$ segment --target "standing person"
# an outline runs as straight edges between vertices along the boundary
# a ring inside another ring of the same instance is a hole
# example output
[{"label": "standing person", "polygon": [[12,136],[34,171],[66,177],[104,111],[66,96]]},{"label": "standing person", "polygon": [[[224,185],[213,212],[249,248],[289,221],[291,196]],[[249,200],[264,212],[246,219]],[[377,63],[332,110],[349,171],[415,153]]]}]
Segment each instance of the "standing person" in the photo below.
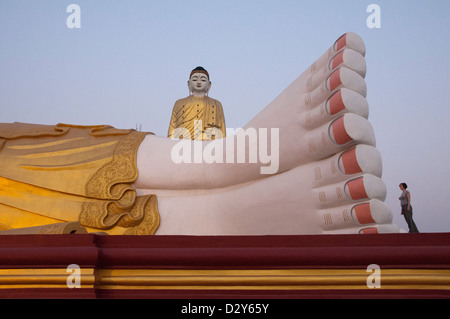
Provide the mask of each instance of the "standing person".
[{"label": "standing person", "polygon": [[407,184],[402,182],[399,186],[402,191],[402,193],[399,198],[402,210],[401,213],[404,217],[408,225],[410,234],[411,233],[417,233],[419,232],[415,223],[412,216],[413,212],[411,204],[411,195],[409,191],[407,189]]}]

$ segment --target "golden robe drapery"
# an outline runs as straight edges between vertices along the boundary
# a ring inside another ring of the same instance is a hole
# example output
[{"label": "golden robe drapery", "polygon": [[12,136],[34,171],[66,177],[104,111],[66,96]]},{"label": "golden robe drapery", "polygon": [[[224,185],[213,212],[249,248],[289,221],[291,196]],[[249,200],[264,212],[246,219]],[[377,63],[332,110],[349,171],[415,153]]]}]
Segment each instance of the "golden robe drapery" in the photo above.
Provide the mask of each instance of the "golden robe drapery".
[{"label": "golden robe drapery", "polygon": [[121,130],[107,125],[89,126],[81,126],[62,124],[54,126],[19,123],[0,124],[0,230],[5,229],[30,227],[70,221],[78,221],[90,231],[102,231],[111,234],[153,234],[159,226],[159,218],[156,195],[137,196],[136,191],[132,185],[138,175],[136,160],[138,147],[147,133],[130,130]]}]

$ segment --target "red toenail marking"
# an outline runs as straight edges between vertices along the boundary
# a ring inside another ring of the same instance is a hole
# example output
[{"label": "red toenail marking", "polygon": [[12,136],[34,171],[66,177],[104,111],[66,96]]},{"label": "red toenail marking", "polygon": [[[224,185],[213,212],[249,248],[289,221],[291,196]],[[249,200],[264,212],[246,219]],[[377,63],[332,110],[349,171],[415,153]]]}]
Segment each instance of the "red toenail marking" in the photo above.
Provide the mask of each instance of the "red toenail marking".
[{"label": "red toenail marking", "polygon": [[350,137],[345,129],[344,121],[344,117],[340,117],[340,118],[333,122],[332,127],[334,138],[336,143],[340,145],[344,144],[352,140],[352,138]]},{"label": "red toenail marking", "polygon": [[369,228],[365,228],[360,231],[361,234],[378,234],[378,229],[375,227],[371,227]]},{"label": "red toenail marking", "polygon": [[368,198],[368,196],[366,192],[362,176],[361,178],[356,179],[351,181],[347,183],[346,187],[352,199],[355,200],[363,199]]},{"label": "red toenail marking", "polygon": [[328,100],[329,110],[330,114],[333,115],[345,109],[345,106],[342,99],[342,95],[340,90],[331,96],[332,97]]},{"label": "red toenail marking", "polygon": [[369,202],[364,204],[358,205],[353,208],[356,216],[360,224],[366,224],[375,223],[375,222],[371,214],[370,206]]},{"label": "red toenail marking", "polygon": [[330,91],[332,91],[338,87],[338,86],[342,84],[340,77],[340,69],[338,69],[330,75],[329,80],[329,87]]},{"label": "red toenail marking", "polygon": [[346,35],[348,34],[345,34],[339,38],[336,42],[335,46],[335,50],[338,51],[343,48],[346,44]]},{"label": "red toenail marking", "polygon": [[350,175],[351,174],[361,173],[362,171],[358,163],[356,155],[356,149],[352,149],[342,154],[341,158],[345,173]]},{"label": "red toenail marking", "polygon": [[338,55],[333,58],[332,63],[332,69],[334,69],[338,66],[344,62],[343,57],[344,51],[343,51],[338,54]]}]

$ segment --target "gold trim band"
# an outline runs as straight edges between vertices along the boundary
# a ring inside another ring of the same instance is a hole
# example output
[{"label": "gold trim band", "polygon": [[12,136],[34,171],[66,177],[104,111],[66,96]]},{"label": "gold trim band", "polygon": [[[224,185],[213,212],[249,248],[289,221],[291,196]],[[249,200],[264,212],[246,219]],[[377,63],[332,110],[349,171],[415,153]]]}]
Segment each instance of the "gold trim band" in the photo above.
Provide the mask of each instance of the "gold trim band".
[{"label": "gold trim band", "polygon": [[[68,288],[67,282],[69,277],[73,272],[65,268],[58,268],[56,269],[0,269],[0,289],[19,288]],[[79,270],[80,278],[80,288],[95,288],[95,277],[93,268],[82,268]]]},{"label": "gold trim band", "polygon": [[[91,269],[80,269],[81,288],[114,289],[144,289],[153,290],[158,289],[181,290],[185,289],[194,290],[210,289],[217,290],[297,290],[311,289],[315,290],[332,289],[369,289],[367,283],[372,273],[364,269],[288,269],[244,270],[189,270],[145,269],[100,269],[95,271]],[[381,269],[379,275],[381,289],[431,289],[450,290],[450,269]],[[68,269],[0,269],[0,288],[67,288],[67,278],[72,274]]]},{"label": "gold trim band", "polygon": [[[261,270],[127,270],[123,269],[111,270],[106,269],[100,271],[101,280],[98,287],[102,289],[214,289],[237,290],[243,289],[272,290],[326,289],[367,289],[367,279],[372,274],[364,269],[283,269]],[[383,269],[380,273],[381,288],[388,289],[450,289],[450,270],[408,269]]]}]

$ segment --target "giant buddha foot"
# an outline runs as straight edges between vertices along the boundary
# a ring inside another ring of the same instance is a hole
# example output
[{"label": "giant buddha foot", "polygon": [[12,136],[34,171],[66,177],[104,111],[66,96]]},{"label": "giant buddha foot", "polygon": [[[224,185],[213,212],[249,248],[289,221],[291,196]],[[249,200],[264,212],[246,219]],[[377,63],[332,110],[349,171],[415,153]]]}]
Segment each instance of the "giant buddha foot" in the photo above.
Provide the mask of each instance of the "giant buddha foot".
[{"label": "giant buddha foot", "polygon": [[[243,150],[239,146],[239,132],[222,140],[205,142],[200,146],[198,142],[188,142],[193,155],[197,147],[203,150],[204,160],[179,161],[174,164],[172,151],[182,142],[147,136],[141,146],[138,153],[139,176],[135,184],[139,192],[157,194],[161,222],[156,234],[232,235],[291,234],[382,233],[399,231],[398,227],[392,224],[392,212],[384,203],[386,188],[381,178],[382,170],[382,159],[376,147],[374,131],[368,119],[369,109],[365,98],[367,87],[364,79],[366,72],[364,41],[355,33],[347,33],[342,36],[316,61],[274,100],[244,127],[240,132],[250,132],[254,128],[258,129],[258,143],[272,156],[270,166],[267,160],[251,158],[251,142],[245,144],[246,160],[239,161],[236,154]],[[205,152],[217,160],[206,163]],[[261,132],[269,135],[273,138],[261,137]]]}]

